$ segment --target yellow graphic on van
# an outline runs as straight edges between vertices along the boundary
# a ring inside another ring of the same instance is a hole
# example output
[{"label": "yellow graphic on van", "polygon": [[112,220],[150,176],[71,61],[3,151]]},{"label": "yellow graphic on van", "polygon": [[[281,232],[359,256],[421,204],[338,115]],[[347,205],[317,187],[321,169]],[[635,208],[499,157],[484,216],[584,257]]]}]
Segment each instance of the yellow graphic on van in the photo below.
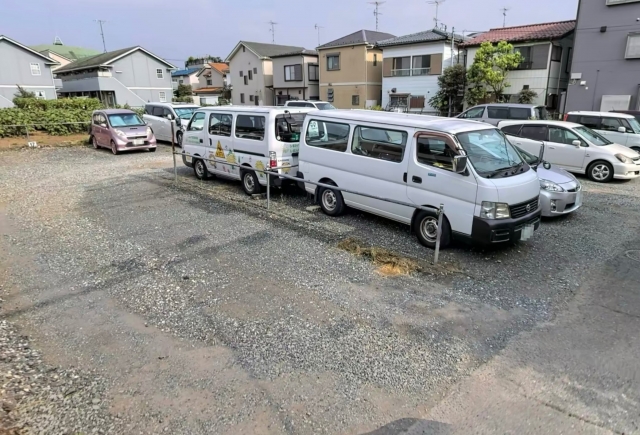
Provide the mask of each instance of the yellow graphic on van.
[{"label": "yellow graphic on van", "polygon": [[225,159],[225,155],[220,142],[218,140],[215,154],[216,158],[218,158]]},{"label": "yellow graphic on van", "polygon": [[236,159],[235,155],[232,150],[229,150],[229,152],[227,156],[226,157],[226,161],[231,164],[235,164],[236,163]]},{"label": "yellow graphic on van", "polygon": [[[260,171],[262,171],[266,168],[261,160],[258,160],[255,165],[255,168]],[[257,173],[260,178],[264,178],[265,176],[266,175],[262,172],[257,172]]]}]

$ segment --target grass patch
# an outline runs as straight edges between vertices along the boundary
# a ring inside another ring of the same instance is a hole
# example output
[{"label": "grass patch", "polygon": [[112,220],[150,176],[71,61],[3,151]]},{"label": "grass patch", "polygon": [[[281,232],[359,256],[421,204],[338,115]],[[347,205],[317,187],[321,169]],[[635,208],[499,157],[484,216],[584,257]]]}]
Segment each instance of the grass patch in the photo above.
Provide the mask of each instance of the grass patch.
[{"label": "grass patch", "polygon": [[348,238],[338,243],[338,248],[342,249],[354,255],[369,259],[377,267],[376,272],[384,276],[393,276],[406,275],[423,269],[419,263],[411,259],[399,255],[386,249],[377,247],[363,247],[358,241],[353,238]]}]

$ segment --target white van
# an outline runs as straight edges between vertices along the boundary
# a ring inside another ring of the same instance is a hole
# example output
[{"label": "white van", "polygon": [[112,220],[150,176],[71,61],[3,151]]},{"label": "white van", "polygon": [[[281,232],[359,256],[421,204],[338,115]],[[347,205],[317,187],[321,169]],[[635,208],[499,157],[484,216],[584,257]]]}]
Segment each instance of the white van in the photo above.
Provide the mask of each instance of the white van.
[{"label": "white van", "polygon": [[[260,193],[267,182],[266,175],[253,169],[263,170],[268,167],[296,166],[301,129],[306,113],[314,109],[262,107],[220,106],[201,108],[195,111],[184,132],[183,150],[182,157],[184,164],[193,168],[197,178],[206,179],[211,174],[228,178],[242,180],[242,187],[248,195]],[[275,177],[270,182],[277,187],[282,184],[283,178]],[[279,169],[277,173],[289,173],[291,169]],[[242,166],[231,166],[235,164]]]},{"label": "white van", "polygon": [[446,246],[454,238],[485,244],[527,240],[539,226],[541,212],[539,202],[540,184],[536,173],[506,139],[502,132],[491,125],[452,118],[370,111],[331,110],[310,112],[306,118],[300,148],[298,177],[309,181],[332,185],[357,192],[411,204],[406,206],[305,183],[306,192],[314,194],[323,211],[330,216],[340,215],[347,205],[410,225],[423,245],[435,247],[437,227],[436,213],[414,208],[420,206],[437,208],[443,203],[445,212],[440,246]]},{"label": "white van", "polygon": [[147,103],[145,106],[145,111],[143,115],[143,119],[152,130],[158,140],[171,142],[171,124],[175,119],[174,128],[174,141],[179,147],[182,142],[184,130],[192,115],[201,106],[178,103]]}]

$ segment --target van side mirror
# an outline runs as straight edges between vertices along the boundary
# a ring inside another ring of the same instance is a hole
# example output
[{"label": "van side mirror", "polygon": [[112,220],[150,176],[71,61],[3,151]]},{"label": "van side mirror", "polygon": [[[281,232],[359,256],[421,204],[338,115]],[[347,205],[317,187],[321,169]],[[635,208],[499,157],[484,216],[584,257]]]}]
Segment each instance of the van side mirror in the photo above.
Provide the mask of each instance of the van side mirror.
[{"label": "van side mirror", "polygon": [[572,144],[577,147],[580,147],[581,145],[581,141],[579,140],[576,140],[572,141]]},{"label": "van side mirror", "polygon": [[625,133],[627,132],[627,130],[624,126],[620,126],[619,128],[618,126],[618,132]]},{"label": "van side mirror", "polygon": [[167,113],[166,118],[171,121],[172,120],[174,120],[174,118],[173,114],[168,114]]},{"label": "van side mirror", "polygon": [[467,167],[468,161],[468,157],[466,156],[461,156],[459,155],[454,157],[453,162],[453,172],[460,174],[465,172]]},{"label": "van side mirror", "polygon": [[541,147],[538,159],[538,165],[543,163],[543,159],[545,150],[545,145],[543,141],[541,144]]}]

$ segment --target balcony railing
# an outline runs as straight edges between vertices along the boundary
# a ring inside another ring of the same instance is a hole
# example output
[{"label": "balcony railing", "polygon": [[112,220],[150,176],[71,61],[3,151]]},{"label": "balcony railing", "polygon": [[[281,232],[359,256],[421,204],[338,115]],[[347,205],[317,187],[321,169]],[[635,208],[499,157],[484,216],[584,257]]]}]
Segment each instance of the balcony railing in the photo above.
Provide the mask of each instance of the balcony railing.
[{"label": "balcony railing", "polygon": [[399,76],[410,76],[411,74],[411,69],[393,69],[391,72],[392,76],[396,77]]},{"label": "balcony railing", "polygon": [[391,75],[395,77],[404,76],[419,76],[428,75],[430,72],[430,68],[415,68],[411,69],[394,69],[391,71]]},{"label": "balcony railing", "polygon": [[412,74],[413,76],[417,76],[428,75],[430,72],[430,68],[413,68],[412,70]]}]

